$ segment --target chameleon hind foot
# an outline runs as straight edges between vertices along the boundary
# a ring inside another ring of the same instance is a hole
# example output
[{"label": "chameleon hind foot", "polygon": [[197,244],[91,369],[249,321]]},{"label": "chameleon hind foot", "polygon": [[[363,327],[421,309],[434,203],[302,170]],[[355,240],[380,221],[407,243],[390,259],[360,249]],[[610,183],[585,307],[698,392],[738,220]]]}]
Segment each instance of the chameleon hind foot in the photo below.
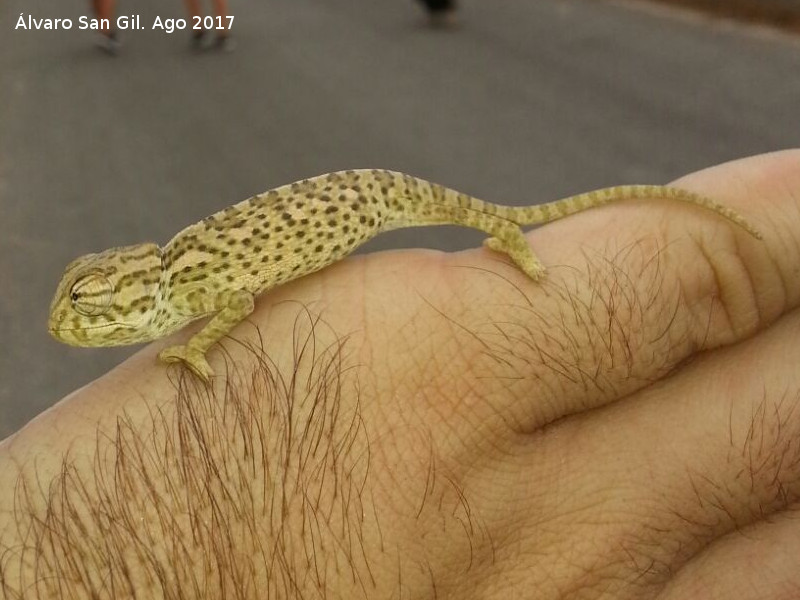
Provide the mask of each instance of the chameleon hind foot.
[{"label": "chameleon hind foot", "polygon": [[503,238],[495,236],[485,239],[483,243],[486,247],[494,251],[508,255],[515,264],[534,281],[538,281],[544,274],[545,268],[536,257],[530,247],[521,230],[516,229],[515,233],[511,233]]},{"label": "chameleon hind foot", "polygon": [[204,353],[197,349],[186,345],[175,345],[167,348],[161,351],[158,356],[161,361],[168,363],[174,363],[181,362],[206,383],[210,383],[210,378],[214,375],[214,371],[206,360]]}]

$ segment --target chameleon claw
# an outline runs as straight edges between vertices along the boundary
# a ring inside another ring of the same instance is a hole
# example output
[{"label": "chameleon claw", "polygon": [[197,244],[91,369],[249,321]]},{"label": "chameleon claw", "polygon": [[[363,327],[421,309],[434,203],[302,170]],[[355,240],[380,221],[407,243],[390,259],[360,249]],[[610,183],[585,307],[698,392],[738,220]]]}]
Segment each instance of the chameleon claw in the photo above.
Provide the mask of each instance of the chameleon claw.
[{"label": "chameleon claw", "polygon": [[198,350],[185,345],[178,345],[169,347],[161,351],[158,356],[161,361],[168,363],[172,363],[181,362],[206,383],[209,383],[214,372],[202,352]]}]

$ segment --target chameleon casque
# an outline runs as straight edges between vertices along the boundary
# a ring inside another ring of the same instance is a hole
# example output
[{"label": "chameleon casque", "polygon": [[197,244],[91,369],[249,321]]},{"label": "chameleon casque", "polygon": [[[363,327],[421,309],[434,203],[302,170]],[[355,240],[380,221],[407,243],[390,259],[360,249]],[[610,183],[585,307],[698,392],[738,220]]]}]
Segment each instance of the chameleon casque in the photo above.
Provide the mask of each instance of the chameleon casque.
[{"label": "chameleon casque", "polygon": [[520,225],[541,224],[614,201],[657,198],[684,201],[713,211],[760,239],[758,231],[736,212],[705,197],[675,187],[630,185],[603,189],[532,207],[512,207],[493,204],[405,174],[391,171],[362,169],[325,174],[267,191],[214,214],[182,230],[163,247],[150,243],[110,249],[73,260],[66,268],[51,305],[48,330],[58,340],[74,346],[114,346],[146,342],[166,336],[194,320],[210,316],[210,321],[185,345],[168,347],[158,355],[163,362],[183,362],[206,382],[214,374],[204,354],[253,311],[255,296],[273,287],[318,270],[346,256],[365,241],[384,231],[406,227],[451,224],[475,228],[490,234],[484,245],[506,255],[534,281],[545,272],[521,231]]}]

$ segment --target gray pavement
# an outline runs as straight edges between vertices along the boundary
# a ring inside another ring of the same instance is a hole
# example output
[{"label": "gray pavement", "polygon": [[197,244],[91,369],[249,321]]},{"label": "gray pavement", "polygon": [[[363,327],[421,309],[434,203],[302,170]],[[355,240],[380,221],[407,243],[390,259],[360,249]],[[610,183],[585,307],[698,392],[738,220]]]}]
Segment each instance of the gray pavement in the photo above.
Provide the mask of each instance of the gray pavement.
[{"label": "gray pavement", "polygon": [[[737,157],[799,144],[800,45],[735,27],[698,24],[595,0],[462,0],[462,27],[455,31],[427,30],[417,4],[409,0],[275,0],[234,4],[238,49],[230,54],[189,52],[187,32],[169,34],[148,29],[155,16],[180,17],[181,4],[149,0],[120,3],[119,10],[139,13],[147,30],[126,33],[121,55],[112,59],[93,48],[90,32],[14,30],[19,13],[78,18],[88,7],[59,0],[5,0],[0,6],[0,384],[0,439],[68,393],[115,365],[135,349],[73,349],[50,340],[45,327],[49,301],[65,263],[81,253],[148,240],[163,243],[184,226],[249,195],[300,178],[341,168],[375,166],[408,171],[490,200],[514,204],[534,203],[605,185],[636,182],[664,183],[681,174]],[[456,249],[479,244],[481,235],[451,227],[392,232],[372,242],[366,250],[404,246]]]}]

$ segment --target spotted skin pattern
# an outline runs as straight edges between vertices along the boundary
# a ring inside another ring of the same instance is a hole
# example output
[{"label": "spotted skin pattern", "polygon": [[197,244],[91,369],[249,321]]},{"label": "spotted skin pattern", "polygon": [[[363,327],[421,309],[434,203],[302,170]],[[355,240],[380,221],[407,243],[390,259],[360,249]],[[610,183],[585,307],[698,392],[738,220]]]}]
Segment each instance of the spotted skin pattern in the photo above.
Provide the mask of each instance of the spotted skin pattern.
[{"label": "spotted skin pattern", "polygon": [[289,184],[258,195],[223,210],[181,231],[162,248],[151,242],[82,256],[68,265],[50,307],[49,332],[60,341],[77,346],[114,346],[145,342],[164,337],[198,318],[211,317],[210,322],[185,345],[168,347],[158,355],[165,362],[182,362],[206,382],[214,374],[205,357],[207,351],[253,311],[255,295],[312,272],[338,261],[378,233],[393,229],[427,225],[454,224],[478,229],[490,235],[485,244],[492,250],[507,254],[516,265],[534,281],[545,272],[522,233],[520,226],[545,223],[595,207],[621,200],[662,198],[687,202],[714,211],[760,239],[760,234],[736,212],[707,198],[676,188],[661,186],[619,186],[596,191],[537,206],[511,207],[492,204],[399,172],[363,169],[331,173]]}]

